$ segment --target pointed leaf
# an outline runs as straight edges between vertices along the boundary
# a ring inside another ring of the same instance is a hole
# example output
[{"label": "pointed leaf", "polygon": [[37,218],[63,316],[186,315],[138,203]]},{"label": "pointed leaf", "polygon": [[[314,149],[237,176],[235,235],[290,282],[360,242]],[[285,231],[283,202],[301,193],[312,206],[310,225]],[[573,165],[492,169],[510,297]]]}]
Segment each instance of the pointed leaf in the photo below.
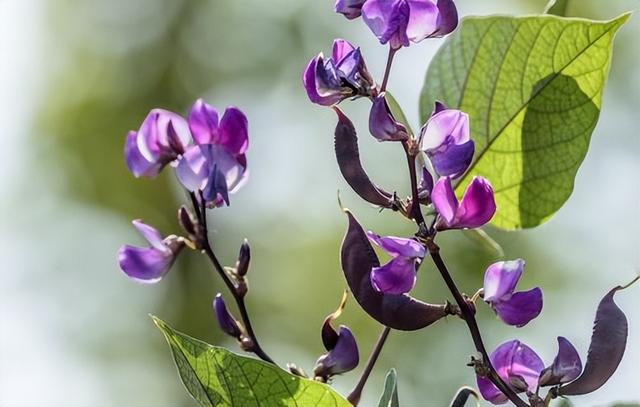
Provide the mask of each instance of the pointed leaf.
[{"label": "pointed leaf", "polygon": [[474,176],[479,175],[490,180],[494,188],[498,210],[491,223],[506,230],[535,227],[549,219],[566,201],[572,192],[576,173],[586,154],[590,138],[599,116],[604,85],[609,69],[613,39],[616,32],[630,15],[626,14],[610,21],[602,22],[558,17],[549,15],[518,17],[498,16],[466,18],[439,50],[430,65],[421,96],[421,118],[426,121],[435,100],[441,100],[449,107],[461,109],[469,114],[471,131],[476,147],[475,155],[468,171],[456,186],[456,193],[461,194]]},{"label": "pointed leaf", "polygon": [[544,13],[559,16],[566,16],[567,9],[569,0],[550,0],[545,9]]},{"label": "pointed leaf", "polygon": [[335,152],[339,168],[343,176],[346,181],[358,195],[366,201],[375,205],[387,208],[392,207],[393,202],[393,198],[391,194],[383,190],[372,183],[361,164],[359,156],[358,144],[356,132],[352,122],[345,116],[339,108],[334,107],[339,120],[335,130]]},{"label": "pointed leaf", "polygon": [[450,407],[464,407],[468,400],[471,395],[476,399],[476,405],[479,398],[477,392],[473,388],[467,387],[461,387],[458,391],[451,402]]},{"label": "pointed leaf", "polygon": [[615,303],[614,298],[615,293],[624,287],[618,286],[609,291],[600,302],[596,314],[591,341],[584,370],[576,380],[560,388],[558,392],[561,395],[578,395],[590,393],[596,390],[606,383],[616,370],[625,352],[628,330],[628,323],[625,315]]},{"label": "pointed leaf", "polygon": [[370,273],[373,267],[379,267],[380,263],[362,227],[348,210],[345,210],[348,218],[348,229],[343,241],[341,251],[341,264],[345,277],[354,297],[363,309],[373,318],[384,325],[397,330],[411,331],[423,328],[437,321],[450,313],[448,304],[442,305],[435,305],[422,302],[406,294],[382,294],[374,289],[370,280]]},{"label": "pointed leaf", "polygon": [[164,335],[171,349],[181,378],[190,395],[203,407],[236,406],[240,407],[259,406],[301,406],[348,407],[352,405],[327,385],[293,375],[269,363],[235,354],[223,348],[215,347],[174,330],[163,321],[152,316],[154,322]]},{"label": "pointed leaf", "polygon": [[385,381],[383,392],[379,401],[378,407],[399,407],[399,402],[397,386],[397,375],[396,370],[392,368],[389,371],[386,376]]}]

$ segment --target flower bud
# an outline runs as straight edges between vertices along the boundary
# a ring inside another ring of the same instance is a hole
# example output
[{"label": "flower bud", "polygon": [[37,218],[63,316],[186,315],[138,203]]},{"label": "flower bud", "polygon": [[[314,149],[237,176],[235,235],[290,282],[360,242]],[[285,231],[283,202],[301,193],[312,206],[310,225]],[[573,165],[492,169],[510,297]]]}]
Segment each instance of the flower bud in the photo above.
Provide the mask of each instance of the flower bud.
[{"label": "flower bud", "polygon": [[213,303],[213,307],[220,327],[225,333],[239,340],[241,340],[243,330],[242,329],[239,322],[234,318],[228,310],[221,294],[219,292],[214,299]]},{"label": "flower bud", "polygon": [[187,208],[183,204],[180,208],[178,212],[178,220],[182,228],[191,236],[196,236],[196,227],[195,225],[197,222]]},{"label": "flower bud", "polygon": [[336,12],[344,15],[347,19],[352,20],[361,16],[361,9],[366,0],[337,0],[335,4],[334,8]]},{"label": "flower bud", "polygon": [[236,274],[241,277],[245,276],[247,274],[250,262],[251,255],[250,254],[250,247],[247,239],[246,238],[241,246],[236,264]]},{"label": "flower bud", "polygon": [[374,99],[372,107],[370,111],[369,120],[369,129],[371,134],[379,141],[399,141],[406,140],[408,136],[406,127],[402,124],[396,121],[393,116],[383,93]]}]

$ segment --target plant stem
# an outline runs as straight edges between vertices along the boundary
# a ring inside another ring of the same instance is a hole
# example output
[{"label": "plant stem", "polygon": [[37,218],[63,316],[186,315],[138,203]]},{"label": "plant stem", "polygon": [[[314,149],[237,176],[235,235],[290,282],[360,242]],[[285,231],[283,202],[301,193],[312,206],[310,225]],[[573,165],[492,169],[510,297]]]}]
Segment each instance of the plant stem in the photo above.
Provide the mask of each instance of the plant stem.
[{"label": "plant stem", "polygon": [[390,74],[391,69],[393,60],[396,52],[397,52],[397,49],[395,49],[390,46],[386,65],[382,83],[380,89],[380,93],[385,92],[386,88]]},{"label": "plant stem", "polygon": [[420,207],[416,168],[416,156],[410,152],[410,146],[407,144],[412,141],[410,140],[402,143],[406,154],[410,178],[412,195],[411,208],[411,215],[420,229],[425,227],[425,220]]},{"label": "plant stem", "polygon": [[380,335],[370,355],[366,365],[358,382],[346,399],[354,405],[357,405],[360,399],[363,389],[378,358],[389,334],[391,330],[390,328],[385,326]]},{"label": "plant stem", "polygon": [[238,293],[233,282],[229,277],[213,251],[209,241],[206,211],[206,202],[201,198],[202,205],[198,205],[198,201],[194,193],[190,193],[191,200],[198,219],[203,229],[202,248],[214,267],[233,296],[237,305],[244,326],[247,334],[253,345],[251,351],[261,359],[272,364],[276,364],[271,357],[268,356],[261,347],[258,341],[252,326],[243,296]]}]

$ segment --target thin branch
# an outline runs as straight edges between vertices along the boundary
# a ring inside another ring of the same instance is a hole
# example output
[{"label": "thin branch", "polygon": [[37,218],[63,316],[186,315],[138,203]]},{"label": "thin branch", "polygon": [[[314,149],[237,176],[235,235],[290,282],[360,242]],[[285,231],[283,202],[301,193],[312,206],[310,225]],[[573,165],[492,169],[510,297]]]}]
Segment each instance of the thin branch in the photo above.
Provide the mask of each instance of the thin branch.
[{"label": "thin branch", "polygon": [[354,405],[357,405],[361,397],[362,391],[379,356],[389,334],[391,330],[390,328],[385,326],[380,335],[370,355],[366,365],[358,382],[346,399]]},{"label": "thin branch", "polygon": [[237,305],[243,324],[252,343],[251,351],[264,361],[274,364],[277,364],[266,353],[261,347],[253,329],[243,296],[239,294],[233,282],[229,277],[213,251],[209,241],[206,211],[206,203],[204,199],[200,199],[201,204],[198,206],[198,200],[194,193],[189,193],[194,206],[194,210],[203,230],[202,234],[203,238],[201,244],[203,250],[211,262],[214,268],[220,276],[230,292],[233,296]]},{"label": "thin branch", "polygon": [[397,51],[397,49],[395,49],[390,46],[387,61],[383,78],[382,83],[380,89],[380,93],[385,92],[386,88],[390,74],[393,61],[395,54]]}]

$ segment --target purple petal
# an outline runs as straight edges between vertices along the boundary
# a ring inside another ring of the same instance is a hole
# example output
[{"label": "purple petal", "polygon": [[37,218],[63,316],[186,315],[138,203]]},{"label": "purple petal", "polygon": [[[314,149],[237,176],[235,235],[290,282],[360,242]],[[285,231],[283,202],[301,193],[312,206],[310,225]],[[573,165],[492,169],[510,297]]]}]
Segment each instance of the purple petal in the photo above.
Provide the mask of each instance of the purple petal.
[{"label": "purple petal", "polygon": [[483,288],[484,294],[484,301],[489,302],[498,301],[509,298],[513,292],[524,270],[525,262],[521,259],[510,261],[502,261],[491,264],[485,271]]},{"label": "purple petal", "polygon": [[391,236],[382,237],[368,230],[367,236],[371,242],[375,244],[384,250],[390,255],[394,257],[403,256],[401,257],[416,258],[422,258],[425,254],[425,249],[423,245],[415,240]]},{"label": "purple petal", "polygon": [[336,12],[344,15],[347,19],[351,20],[356,18],[361,15],[361,9],[366,0],[337,0],[334,8]]},{"label": "purple petal", "polygon": [[497,405],[507,403],[508,399],[490,380],[484,377],[478,376],[476,378],[478,388],[483,398],[493,404]]},{"label": "purple petal", "polygon": [[437,0],[437,6],[439,13],[437,23],[437,32],[431,37],[440,37],[448,34],[452,32],[457,27],[458,23],[458,15],[456,7],[453,0]]},{"label": "purple petal", "polygon": [[541,289],[537,287],[527,291],[514,293],[508,300],[497,302],[492,305],[498,316],[501,319],[507,324],[518,327],[522,327],[539,315],[542,309],[543,303],[543,298]]},{"label": "purple petal", "polygon": [[432,153],[427,153],[434,168],[437,174],[444,176],[449,176],[452,178],[457,178],[464,174],[471,163],[474,155],[474,144],[473,140],[470,140],[462,144],[445,144],[439,149]]},{"label": "purple petal", "polygon": [[433,178],[431,174],[427,169],[423,167],[422,170],[422,175],[419,187],[418,188],[418,194],[420,199],[424,199],[429,198],[433,189],[434,185]]},{"label": "purple petal", "polygon": [[434,108],[430,116],[431,117],[440,112],[447,109],[446,105],[443,102],[439,101],[436,100],[434,104]]},{"label": "purple petal", "polygon": [[369,117],[369,129],[371,134],[379,141],[397,141],[406,140],[408,137],[405,127],[394,119],[385,98],[384,93],[374,99]]},{"label": "purple petal", "polygon": [[137,143],[137,134],[135,131],[131,131],[127,134],[124,152],[126,164],[130,171],[136,178],[141,176],[150,177],[156,176],[162,168],[162,164],[158,162],[149,162],[140,152]]},{"label": "purple petal", "polygon": [[576,379],[582,371],[582,365],[580,357],[574,346],[565,338],[560,336],[557,337],[558,345],[558,352],[551,366],[544,369],[540,376],[540,386],[551,386],[570,382]]},{"label": "purple petal", "polygon": [[359,353],[357,343],[352,333],[348,327],[341,325],[338,332],[338,338],[334,348],[320,358],[317,362],[316,372],[328,376],[345,373],[354,369],[359,364]]},{"label": "purple petal", "polygon": [[152,247],[158,250],[163,251],[171,251],[163,242],[162,236],[158,230],[153,227],[148,225],[144,223],[140,220],[135,220],[131,222],[138,231],[148,242]]},{"label": "purple petal", "polygon": [[410,9],[405,0],[369,0],[362,6],[362,17],[365,22],[382,44],[389,42],[390,46],[395,49],[409,45],[409,39],[407,36],[407,26],[410,16]]},{"label": "purple petal", "polygon": [[[191,135],[187,121],[182,117],[172,112],[162,109],[152,109],[143,122],[137,134],[137,142],[138,148],[142,156],[147,160],[151,162],[156,162],[160,161],[165,164],[171,161],[186,148],[191,139]],[[175,140],[171,141],[170,128],[175,136]],[[178,151],[176,151],[175,144],[179,146]]]},{"label": "purple petal", "polygon": [[198,99],[193,105],[189,113],[188,120],[189,127],[192,133],[195,143],[200,144],[217,143],[220,137],[218,131],[218,114],[215,108],[206,103],[202,99]]},{"label": "purple petal", "polygon": [[213,306],[216,318],[222,331],[231,336],[235,338],[240,338],[242,333],[239,326],[237,321],[230,313],[227,308],[222,296],[219,292],[215,297],[213,302]]},{"label": "purple petal", "polygon": [[509,371],[509,377],[520,376],[527,383],[529,391],[535,392],[537,386],[540,373],[544,368],[544,364],[541,358],[529,347],[521,342],[514,350]]},{"label": "purple petal", "polygon": [[467,114],[459,110],[451,109],[445,109],[433,115],[424,126],[422,130],[422,149],[427,152],[438,149],[445,143],[462,144],[470,141],[469,118]]},{"label": "purple petal", "polygon": [[228,187],[226,182],[225,175],[220,170],[217,165],[214,164],[209,175],[206,186],[203,191],[203,197],[208,202],[216,202],[216,206],[220,206],[217,203],[221,201],[229,205]]},{"label": "purple petal", "polygon": [[408,23],[406,29],[407,37],[413,42],[418,42],[428,37],[436,31],[439,12],[437,6],[430,0],[406,0],[410,10]]},{"label": "purple petal", "polygon": [[[336,62],[336,68],[340,77],[345,80],[355,88],[357,89],[361,87],[361,77],[360,72],[364,64],[361,53],[359,48],[356,48],[338,62]],[[338,86],[342,87],[342,83]]]},{"label": "purple petal", "polygon": [[181,184],[188,190],[194,192],[204,187],[209,174],[209,164],[205,156],[202,151],[203,146],[196,145],[189,147],[178,163],[176,170],[176,174]]},{"label": "purple petal", "polygon": [[485,178],[475,176],[465,191],[460,203],[460,205],[456,214],[456,227],[461,228],[477,228],[489,222],[495,213],[496,209],[493,190],[491,185]]},{"label": "purple petal", "polygon": [[219,144],[226,148],[228,152],[234,155],[244,154],[248,148],[248,120],[244,113],[235,107],[232,106],[227,108],[220,122],[220,139]]},{"label": "purple petal", "polygon": [[409,292],[415,284],[416,278],[415,262],[414,258],[408,258],[400,256],[393,259],[386,264],[380,267],[374,267],[371,272],[371,283],[376,290],[385,294],[403,294]]},{"label": "purple petal", "polygon": [[332,50],[332,59],[338,64],[348,55],[356,49],[351,43],[343,39],[335,39],[333,43]]},{"label": "purple petal", "polygon": [[205,150],[206,151],[205,155],[210,163],[210,165],[216,165],[218,169],[224,176],[229,192],[234,193],[243,185],[246,180],[246,161],[243,160],[244,156],[235,157],[229,154],[225,149],[215,146],[210,146],[210,148]]},{"label": "purple petal", "polygon": [[118,261],[120,267],[128,277],[139,282],[148,283],[154,283],[159,281],[169,270],[173,261],[174,257],[171,251],[161,251],[154,248],[142,248],[126,245],[121,247],[118,253]]},{"label": "purple petal", "polygon": [[309,99],[314,103],[325,106],[330,106],[338,102],[344,98],[337,73],[337,69],[331,67],[332,61],[328,61],[330,65],[326,65],[321,53],[318,56],[310,61],[303,75],[303,83]]},{"label": "purple petal", "polygon": [[443,218],[447,225],[451,225],[453,222],[458,209],[458,201],[454,193],[451,183],[451,179],[448,177],[441,177],[434,186],[431,199],[439,215]]}]

